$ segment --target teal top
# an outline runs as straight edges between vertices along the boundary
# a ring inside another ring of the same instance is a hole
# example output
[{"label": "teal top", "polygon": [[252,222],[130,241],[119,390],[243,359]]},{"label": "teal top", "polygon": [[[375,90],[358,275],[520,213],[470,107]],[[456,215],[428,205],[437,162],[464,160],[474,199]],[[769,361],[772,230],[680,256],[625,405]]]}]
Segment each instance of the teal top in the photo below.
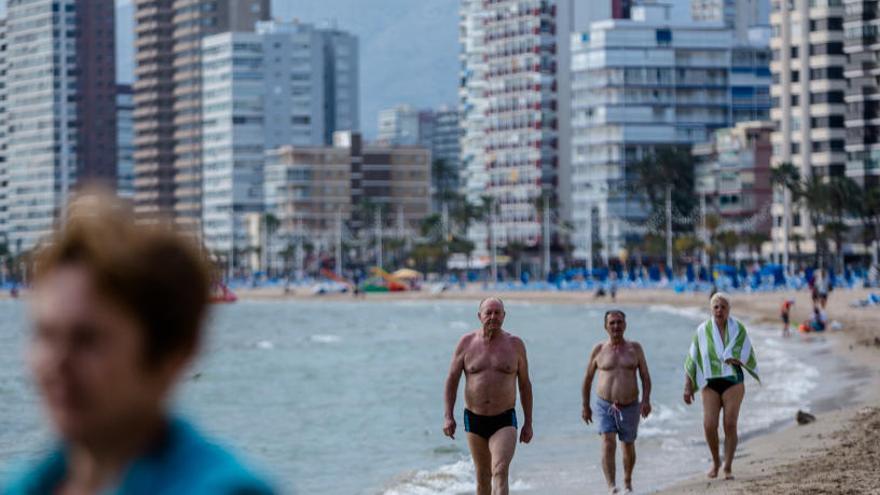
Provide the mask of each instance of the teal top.
[{"label": "teal top", "polygon": [[[104,491],[100,495],[161,495],[180,494],[203,495],[273,495],[275,491],[270,484],[246,468],[228,451],[205,438],[190,424],[180,418],[171,418],[166,436],[154,448],[135,460],[125,471],[119,484]],[[67,468],[67,454],[65,446],[61,446],[50,453],[22,476],[1,490],[2,495],[41,495],[55,492],[64,479]]]}]

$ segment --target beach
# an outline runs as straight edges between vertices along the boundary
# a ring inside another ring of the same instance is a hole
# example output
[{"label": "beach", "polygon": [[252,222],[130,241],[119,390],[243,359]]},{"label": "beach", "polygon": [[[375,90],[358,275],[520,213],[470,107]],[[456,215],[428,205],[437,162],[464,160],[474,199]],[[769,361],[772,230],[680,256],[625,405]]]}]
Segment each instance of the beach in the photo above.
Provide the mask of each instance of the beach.
[{"label": "beach", "polygon": [[[842,330],[827,330],[822,337],[830,342],[830,351],[817,356],[827,365],[846,363],[857,387],[819,381],[819,385],[830,397],[815,405],[816,422],[798,426],[793,409],[789,421],[768,430],[762,435],[741,439],[734,467],[735,480],[710,480],[700,475],[665,488],[659,494],[743,493],[880,494],[880,354],[880,307],[850,308],[850,303],[867,297],[868,289],[840,290],[832,291],[827,308],[829,320],[841,322]],[[804,290],[732,295],[732,314],[753,324],[781,328],[779,309],[783,300],[793,298],[796,302],[791,314],[794,340],[805,338],[793,329],[799,322],[808,319],[812,306],[809,293]],[[650,305],[668,305],[676,307],[708,307],[708,295],[704,293],[675,293],[670,290],[619,290],[616,303],[622,307],[644,307]],[[607,297],[596,300],[590,292],[502,292],[501,296],[506,300],[567,304],[612,304]],[[480,288],[432,294],[424,292],[392,294],[369,294],[364,300],[370,302],[407,299],[478,300],[490,293]],[[323,298],[352,300],[351,295],[314,296],[299,294],[283,295],[280,290],[261,289],[241,292],[243,298],[270,299],[288,297],[303,299]],[[703,444],[696,448],[705,449],[706,469],[709,464],[708,450]],[[652,491],[642,486],[638,491],[643,493]]]},{"label": "beach", "polygon": [[[797,408],[790,406],[778,420],[741,436],[733,481],[708,480],[699,473],[709,467],[709,453],[698,429],[692,433],[693,464],[676,467],[676,472],[691,473],[663,481],[659,493],[840,494],[880,493],[880,307],[850,308],[850,302],[867,298],[868,290],[834,290],[827,305],[829,320],[841,322],[843,328],[808,337],[794,332],[789,341],[774,335],[772,341],[784,347],[815,348],[802,356],[821,374],[808,378],[817,382],[808,402],[817,421],[803,426],[795,423]],[[279,330],[256,335],[239,332],[240,320],[222,318],[226,309],[233,309],[257,328],[269,327],[276,317],[274,307],[294,314],[327,301],[335,311],[345,307],[352,326],[365,324],[356,315],[373,312],[376,319],[388,308],[438,320],[450,320],[453,327],[426,332],[438,340],[430,345],[440,368],[448,358],[447,340],[469,328],[470,307],[461,302],[474,303],[492,293],[478,286],[463,291],[369,294],[359,299],[346,294],[314,296],[303,290],[286,294],[280,289],[261,288],[237,291],[242,302],[219,310],[218,335],[228,335],[230,340],[217,342],[208,352],[209,356],[186,386],[191,411],[212,429],[240,445],[263,446],[275,444],[276,431],[250,431],[233,421],[244,407],[240,404],[276,394],[274,381],[255,386],[236,377],[243,366],[257,367],[262,375],[271,376],[289,360],[281,355],[291,346],[303,347],[316,360],[313,367],[297,361],[292,379],[302,387],[327,359],[335,359],[353,335],[337,334],[338,316],[313,321],[326,321],[327,329],[309,327],[311,333],[285,342]],[[521,319],[523,309],[550,305],[583,306],[591,315],[615,305],[638,314],[653,314],[665,318],[679,310],[682,315],[708,313],[708,293],[675,293],[671,290],[645,289],[622,289],[613,304],[608,297],[597,299],[589,292],[500,292],[501,298],[515,303],[515,321]],[[412,488],[442,481],[447,490],[427,490],[419,493],[467,493],[471,474],[466,452],[442,443],[428,408],[424,417],[412,418],[422,426],[411,440],[423,444],[411,456],[423,455],[421,461],[410,463],[413,470],[379,493],[416,493]],[[793,327],[810,315],[811,303],[808,292],[781,291],[768,293],[732,294],[732,314],[759,330],[766,345],[768,332],[780,328],[779,307],[784,299],[796,300],[791,319]],[[556,435],[566,452],[591,452],[598,444],[576,420]],[[660,461],[647,457],[660,446],[644,451],[636,467],[637,493],[657,492],[650,482]],[[245,453],[284,465],[289,447],[279,446],[274,450],[256,446]],[[303,437],[305,431],[323,431],[324,412],[312,418],[314,429],[298,428],[295,437],[309,445],[320,445],[320,438]],[[589,481],[575,466],[553,458],[560,472],[569,473],[571,479]],[[426,388],[405,389],[406,394],[425,393],[425,404],[433,404],[439,382]],[[382,346],[401,345],[405,329],[390,328]],[[371,386],[366,383],[347,383],[355,378],[329,376],[346,390],[362,390]],[[568,398],[566,390],[546,390],[554,382],[544,379],[544,400]],[[754,400],[769,386],[747,381],[747,396]],[[39,432],[30,419],[17,427],[17,438]],[[639,442],[645,445],[657,444],[657,437],[649,437],[648,430],[667,423],[649,423]],[[681,385],[676,382],[657,400],[676,401]],[[11,453],[27,453],[44,438],[39,437],[12,449]],[[514,493],[544,493],[529,488],[529,483],[514,479]],[[523,464],[536,465],[541,461],[524,448],[518,457]],[[8,385],[18,396],[31,397],[15,376]],[[400,469],[399,461],[389,456],[386,474]],[[294,479],[304,480],[309,470],[288,469]],[[309,456],[329,462],[331,453],[315,451]],[[604,493],[603,489],[585,491],[557,490],[553,493]],[[383,486],[385,475],[378,473],[372,486]],[[278,422],[266,407],[266,424]],[[688,414],[699,413],[699,403],[686,410]],[[552,477],[554,468],[545,466],[546,478]],[[255,418],[242,418],[241,424],[251,424]],[[199,404],[212,404],[211,410],[200,409]],[[396,431],[393,420],[384,431]],[[274,367],[266,358],[281,359]],[[580,373],[581,362],[570,363]],[[24,307],[8,306],[20,314]],[[792,379],[805,380],[795,371]],[[16,359],[9,369],[21,366]],[[415,366],[408,374],[420,373]],[[213,410],[223,406],[222,415]],[[316,478],[318,486],[327,480]],[[762,349],[767,358],[771,349]],[[439,304],[424,306],[433,300]],[[228,418],[220,424],[216,418]]]}]

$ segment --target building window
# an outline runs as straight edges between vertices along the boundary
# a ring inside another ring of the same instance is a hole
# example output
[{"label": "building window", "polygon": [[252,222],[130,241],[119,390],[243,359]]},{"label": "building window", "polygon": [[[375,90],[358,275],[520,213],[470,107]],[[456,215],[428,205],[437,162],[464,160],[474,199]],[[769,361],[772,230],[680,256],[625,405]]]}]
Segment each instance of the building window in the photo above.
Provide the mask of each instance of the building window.
[{"label": "building window", "polygon": [[667,46],[671,45],[672,39],[672,33],[670,29],[657,29],[656,32],[656,39],[658,46]]}]

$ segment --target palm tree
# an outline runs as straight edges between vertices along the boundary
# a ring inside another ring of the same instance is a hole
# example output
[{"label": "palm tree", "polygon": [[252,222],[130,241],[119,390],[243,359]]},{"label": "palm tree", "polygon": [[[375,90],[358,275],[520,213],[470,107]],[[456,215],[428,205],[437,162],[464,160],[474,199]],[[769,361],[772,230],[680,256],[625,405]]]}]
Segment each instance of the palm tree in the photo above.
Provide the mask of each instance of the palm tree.
[{"label": "palm tree", "polygon": [[843,238],[849,229],[846,223],[847,214],[857,211],[860,206],[854,202],[858,200],[860,189],[857,183],[848,177],[832,177],[827,184],[827,208],[832,220],[825,227],[835,242],[836,255],[836,268],[838,273],[842,273],[844,267]]},{"label": "palm tree", "polygon": [[745,240],[751,254],[755,256],[754,260],[759,262],[761,257],[761,248],[765,242],[770,240],[770,236],[763,232],[751,232],[745,235]]},{"label": "palm tree", "polygon": [[[694,186],[694,159],[688,147],[669,145],[657,146],[652,153],[640,160],[629,165],[629,171],[636,178],[631,191],[645,198],[654,218],[665,218],[666,214],[665,205],[667,188],[671,188],[672,209],[683,218],[689,218],[697,205],[697,197],[693,194]],[[688,221],[673,221],[673,230],[679,232],[694,228]]]},{"label": "palm tree", "polygon": [[265,213],[263,217],[265,232],[265,239],[266,273],[268,277],[271,273],[272,249],[271,250],[272,237],[277,230],[280,224],[280,222],[274,214],[270,213]]},{"label": "palm tree", "polygon": [[731,264],[731,251],[735,250],[740,243],[740,239],[739,235],[732,231],[726,230],[717,235],[717,240],[724,254],[725,263]]},{"label": "palm tree", "polygon": [[[770,180],[772,185],[781,189],[783,193],[788,195],[788,209],[787,214],[790,215],[794,205],[798,203],[802,193],[802,187],[800,173],[799,169],[789,162],[785,162],[771,169],[771,175]],[[783,218],[789,227],[784,234],[791,240],[793,236],[791,230],[790,218]],[[788,245],[784,245],[785,257],[788,258]]]},{"label": "palm tree", "polygon": [[522,272],[522,257],[527,247],[523,243],[515,241],[509,241],[504,250],[514,263],[515,267],[515,274],[516,280],[521,280]]},{"label": "palm tree", "polygon": [[825,236],[820,234],[819,226],[822,225],[825,212],[828,210],[828,188],[821,178],[812,175],[803,185],[802,194],[803,203],[808,213],[813,232],[813,236],[816,245],[814,262],[818,267],[823,259],[825,251],[824,246]]}]

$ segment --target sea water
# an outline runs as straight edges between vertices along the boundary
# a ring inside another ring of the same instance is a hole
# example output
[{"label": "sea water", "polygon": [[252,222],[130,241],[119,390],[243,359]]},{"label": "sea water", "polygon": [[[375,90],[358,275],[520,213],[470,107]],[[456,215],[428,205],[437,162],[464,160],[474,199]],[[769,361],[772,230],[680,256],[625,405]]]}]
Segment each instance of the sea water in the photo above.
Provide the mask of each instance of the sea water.
[{"label": "sea water", "polygon": [[[175,407],[196,421],[208,433],[235,447],[250,463],[273,475],[285,492],[307,494],[447,494],[474,493],[474,476],[463,428],[461,391],[454,410],[459,427],[455,441],[443,436],[443,388],[453,350],[461,335],[478,327],[476,302],[414,301],[309,301],[246,301],[214,308],[204,349],[176,393]],[[590,349],[606,336],[602,323],[607,306],[508,302],[505,329],[523,338],[526,343],[534,394],[534,440],[528,445],[519,444],[511,469],[512,493],[592,493],[604,485],[599,460],[600,443],[595,427],[581,421],[581,386]],[[702,436],[700,403],[684,406],[682,364],[696,325],[709,315],[701,310],[654,306],[627,309],[626,337],[643,343],[653,383],[653,414],[640,425],[635,483],[638,491],[664,486],[707,469],[708,455]],[[746,377],[746,395],[740,418],[741,439],[788,421],[798,408],[808,407],[817,397],[815,389],[821,370],[811,363],[811,356],[827,350],[827,342],[781,338],[778,330],[750,327],[764,383]],[[0,466],[0,475],[7,475],[17,461],[28,461],[43,452],[52,441],[24,366],[23,351],[27,338],[26,310],[20,301],[0,301]]]}]

